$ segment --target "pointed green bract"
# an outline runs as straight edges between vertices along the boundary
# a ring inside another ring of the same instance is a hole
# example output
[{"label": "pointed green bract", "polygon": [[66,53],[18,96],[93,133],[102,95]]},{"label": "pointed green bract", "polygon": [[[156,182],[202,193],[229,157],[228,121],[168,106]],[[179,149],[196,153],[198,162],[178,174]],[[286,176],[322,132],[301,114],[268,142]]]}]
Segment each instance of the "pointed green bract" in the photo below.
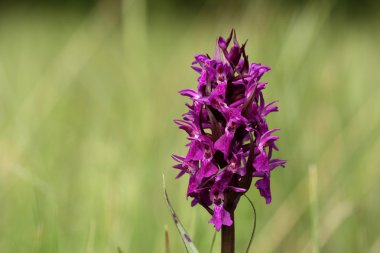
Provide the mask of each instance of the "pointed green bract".
[{"label": "pointed green bract", "polygon": [[195,245],[192,241],[186,230],[183,225],[179,219],[172,206],[169,199],[166,189],[165,182],[165,178],[163,174],[163,188],[166,202],[170,211],[174,222],[185,246],[188,253],[199,253],[199,252]]}]

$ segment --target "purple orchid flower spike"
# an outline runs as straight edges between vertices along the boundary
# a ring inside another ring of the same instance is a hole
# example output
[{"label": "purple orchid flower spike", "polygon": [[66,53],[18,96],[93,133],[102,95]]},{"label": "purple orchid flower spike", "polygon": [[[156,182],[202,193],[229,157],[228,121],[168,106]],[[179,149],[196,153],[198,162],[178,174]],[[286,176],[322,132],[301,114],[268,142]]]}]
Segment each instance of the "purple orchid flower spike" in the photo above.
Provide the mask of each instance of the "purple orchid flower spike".
[{"label": "purple orchid flower spike", "polygon": [[196,55],[191,67],[199,74],[197,90],[187,89],[178,92],[191,100],[191,104],[187,104],[189,111],[183,115],[183,119],[175,121],[177,125],[189,135],[188,152],[186,156],[173,155],[173,159],[178,163],[173,167],[179,170],[178,178],[186,174],[190,175],[187,195],[192,198],[192,205],[201,204],[212,216],[210,223],[214,224],[216,231],[227,229],[234,226],[234,212],[241,196],[249,190],[252,180],[257,179],[255,186],[268,205],[271,201],[270,177],[273,169],[285,166],[286,161],[272,157],[274,151],[278,149],[276,143],[280,137],[274,135],[279,129],[269,129],[266,118],[270,113],[278,111],[277,101],[265,103],[263,93],[268,83],[259,81],[264,74],[271,69],[267,66],[248,62],[248,57],[245,52],[246,43],[239,45],[235,31],[234,29],[226,39],[221,37],[217,40],[214,58],[202,54]]}]

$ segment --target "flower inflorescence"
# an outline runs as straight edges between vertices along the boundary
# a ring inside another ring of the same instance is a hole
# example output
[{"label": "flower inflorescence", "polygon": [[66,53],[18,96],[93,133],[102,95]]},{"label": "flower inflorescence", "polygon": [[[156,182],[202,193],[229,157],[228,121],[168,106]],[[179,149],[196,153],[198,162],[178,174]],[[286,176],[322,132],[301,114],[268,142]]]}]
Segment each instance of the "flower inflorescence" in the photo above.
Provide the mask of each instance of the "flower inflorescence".
[{"label": "flower inflorescence", "polygon": [[279,150],[275,144],[279,137],[272,135],[280,129],[269,129],[266,120],[267,115],[272,112],[279,111],[275,101],[266,104],[262,92],[266,87],[267,82],[260,82],[261,77],[271,68],[255,63],[249,63],[245,50],[245,43],[240,46],[236,38],[235,30],[232,30],[228,38],[218,37],[214,58],[202,54],[196,55],[191,67],[199,74],[197,90],[185,89],[178,92],[182,95],[189,97],[193,103],[186,105],[189,109],[180,120],[174,120],[177,125],[188,134],[188,152],[186,156],[173,155],[173,159],[179,164],[172,166],[179,170],[178,178],[185,174],[190,174],[187,196],[193,198],[191,205],[201,204],[212,216],[210,221],[218,231],[223,226],[231,226],[233,222],[231,216],[240,198],[250,187],[252,178],[258,178],[255,185],[268,204],[271,202],[270,177],[271,171],[277,167],[285,165],[285,160],[272,158],[273,150]]}]

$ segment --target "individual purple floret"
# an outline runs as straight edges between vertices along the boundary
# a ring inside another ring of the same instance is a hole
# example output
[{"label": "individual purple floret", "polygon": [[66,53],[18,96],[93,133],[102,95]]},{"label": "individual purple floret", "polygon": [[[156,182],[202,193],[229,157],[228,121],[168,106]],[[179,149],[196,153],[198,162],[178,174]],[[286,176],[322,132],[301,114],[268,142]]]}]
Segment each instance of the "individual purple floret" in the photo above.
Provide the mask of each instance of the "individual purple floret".
[{"label": "individual purple floret", "polygon": [[187,195],[192,198],[192,206],[200,203],[212,216],[209,223],[213,223],[217,231],[221,230],[222,225],[229,226],[233,225],[233,213],[240,198],[250,187],[253,177],[258,178],[255,185],[268,205],[271,201],[270,176],[272,170],[280,166],[285,167],[286,160],[272,158],[273,150],[279,150],[275,144],[279,138],[273,134],[280,129],[269,129],[265,118],[269,113],[279,111],[275,101],[266,104],[262,92],[266,87],[267,82],[259,82],[264,73],[271,69],[267,66],[248,62],[248,57],[245,52],[245,43],[240,46],[236,38],[235,32],[233,29],[227,39],[220,37],[217,42],[214,58],[207,55],[196,55],[191,67],[199,74],[197,90],[186,89],[179,91],[181,95],[189,97],[193,104],[186,104],[189,110],[184,114],[182,120],[175,120],[176,124],[188,134],[188,152],[186,156],[173,155],[173,159],[178,163],[173,167],[179,170],[178,178],[185,174],[190,174]]}]

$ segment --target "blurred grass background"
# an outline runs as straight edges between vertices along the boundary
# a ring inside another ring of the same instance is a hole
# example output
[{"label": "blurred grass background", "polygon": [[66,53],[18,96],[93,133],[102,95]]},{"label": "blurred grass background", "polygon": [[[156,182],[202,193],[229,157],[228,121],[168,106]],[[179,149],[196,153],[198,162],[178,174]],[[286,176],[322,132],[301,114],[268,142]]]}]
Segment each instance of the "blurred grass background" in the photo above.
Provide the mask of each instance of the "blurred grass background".
[{"label": "blurred grass background", "polygon": [[[185,197],[187,180],[174,180],[176,173],[172,168],[171,153],[184,153],[185,135],[171,122],[184,111],[186,100],[177,94],[178,89],[196,86],[196,73],[189,68],[194,53],[213,53],[215,40],[220,35],[226,36],[232,27],[236,28],[240,42],[249,39],[247,50],[251,60],[271,66],[272,70],[265,78],[270,84],[266,92],[268,99],[280,99],[280,112],[270,116],[270,127],[281,127],[280,156],[289,160],[286,168],[275,171],[272,178],[273,203],[267,207],[255,188],[248,192],[258,211],[257,232],[250,252],[317,252],[363,252],[380,253],[379,193],[380,131],[380,28],[379,4],[374,1],[273,1],[161,1],[54,1],[42,0],[32,3],[25,1],[1,1],[0,9],[0,252],[115,252],[118,246],[125,252],[164,252],[164,225],[168,224],[172,252],[185,252],[163,200],[161,173],[166,173],[167,188],[175,209],[201,252],[208,252],[213,231],[208,214],[199,207],[191,208]],[[252,210],[243,198],[237,211],[237,252],[245,251],[252,226]],[[218,238],[214,252],[219,252]]]}]

